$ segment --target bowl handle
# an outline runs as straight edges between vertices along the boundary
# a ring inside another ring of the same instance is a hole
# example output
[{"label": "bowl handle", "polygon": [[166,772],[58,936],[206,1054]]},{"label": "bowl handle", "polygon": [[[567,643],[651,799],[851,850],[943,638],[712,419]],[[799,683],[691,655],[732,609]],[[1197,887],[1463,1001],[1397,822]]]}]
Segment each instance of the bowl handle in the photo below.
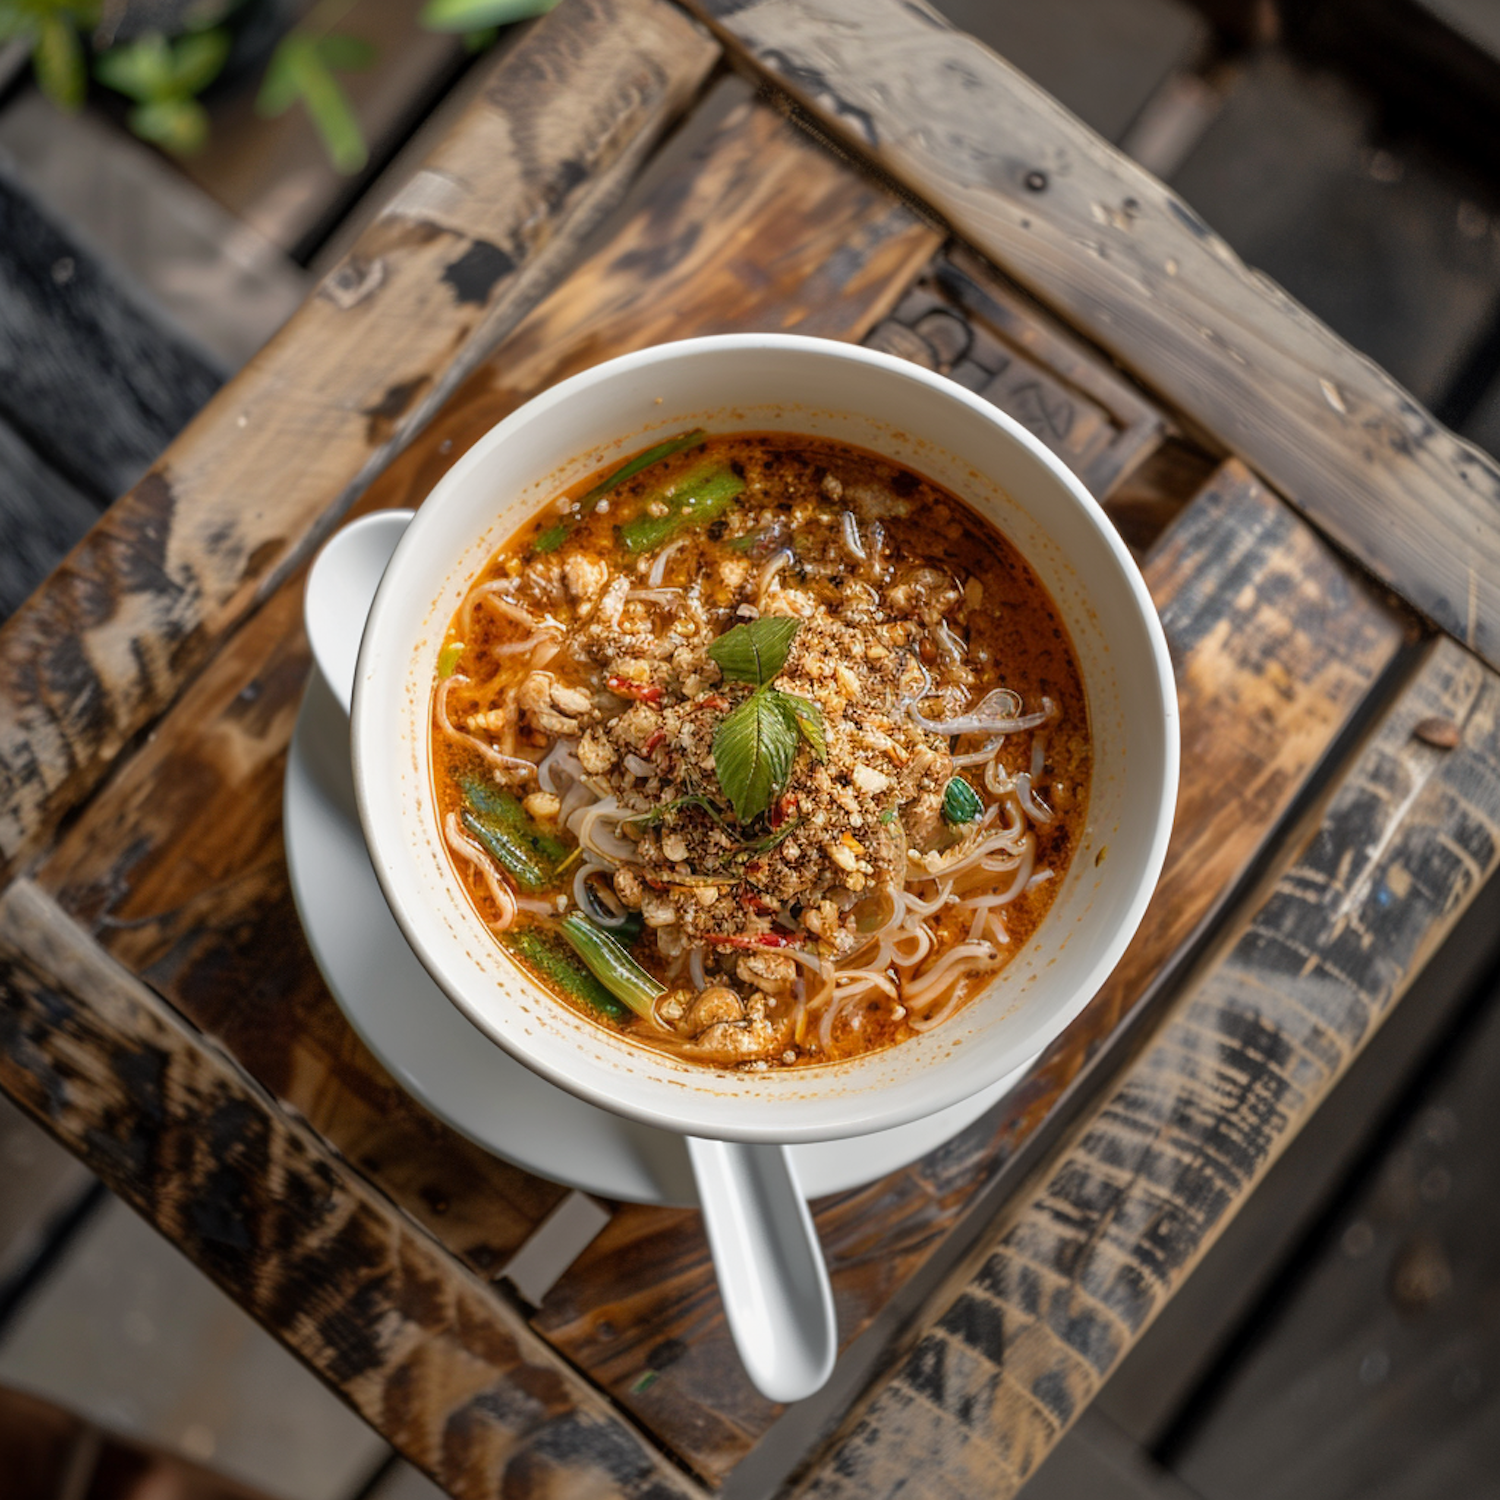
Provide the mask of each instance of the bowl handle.
[{"label": "bowl handle", "polygon": [[800,1401],[822,1387],[832,1370],[837,1350],[835,1309],[821,1248],[787,1148],[778,1144],[745,1144],[688,1137],[687,1141],[713,1260],[730,1331],[747,1374],[761,1394],[776,1402]]},{"label": "bowl handle", "polygon": [[346,525],[326,543],[309,572],[304,604],[304,622],[317,668],[346,713],[350,712],[358,655],[365,623],[378,586],[391,556],[414,515],[413,510],[388,510],[369,515]]}]

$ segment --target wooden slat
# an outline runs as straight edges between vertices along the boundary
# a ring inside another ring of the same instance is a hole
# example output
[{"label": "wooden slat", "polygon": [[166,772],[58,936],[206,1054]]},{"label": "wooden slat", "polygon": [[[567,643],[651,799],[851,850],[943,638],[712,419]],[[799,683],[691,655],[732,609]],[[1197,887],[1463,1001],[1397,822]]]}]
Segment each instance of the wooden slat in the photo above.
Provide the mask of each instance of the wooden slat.
[{"label": "wooden slat", "polygon": [[996,404],[1063,459],[1097,496],[1107,495],[1160,445],[1166,428],[1162,415],[1122,377],[959,247],[941,261],[862,342],[944,374]]},{"label": "wooden slat", "polygon": [[487,87],[432,156],[264,351],[219,395],[0,635],[0,865],[35,847],[59,815],[95,785],[121,747],[171,701],[185,679],[252,607],[282,580],[442,397],[570,264],[581,238],[619,194],[644,154],[700,86],[717,50],[666,0],[576,0],[541,22],[497,61]]},{"label": "wooden slat", "polygon": [[0,414],[50,466],[97,501],[105,501],[138,478],[161,449],[213,394],[221,378],[205,357],[138,302],[119,276],[39,208],[20,179],[0,168]]},{"label": "wooden slat", "polygon": [[770,77],[838,138],[868,156],[943,216],[959,234],[1259,471],[1370,570],[1491,663],[1500,663],[1500,464],[1444,429],[1392,380],[1240,259],[1174,194],[1091,132],[1001,58],[949,26],[921,0],[865,0],[853,26],[839,0],[683,0],[756,68]]},{"label": "wooden slat", "polygon": [[[437,1122],[395,1086],[351,1031],[312,967],[287,884],[281,829],[283,763],[310,661],[300,622],[302,576],[298,573],[245,624],[188,689],[104,795],[82,811],[36,877],[112,956],[153,985],[199,1028],[220,1042],[261,1085],[294,1108],[400,1206],[477,1272],[494,1275],[564,1191],[499,1162]],[[614,239],[535,312],[361,503],[364,508],[406,501],[409,476],[457,456],[452,434],[493,422],[575,359],[608,357],[657,336],[660,299],[700,310],[702,322],[682,321],[679,332],[706,331],[727,304],[744,326],[777,327],[790,320],[831,336],[860,337],[931,254],[936,236],[889,195],[859,180],[764,107],[748,101],[733,109],[692,158],[665,174]],[[696,248],[665,274],[661,265],[689,238]]]},{"label": "wooden slat", "polygon": [[239,1304],[265,1323],[410,1459],[462,1500],[603,1493],[660,1500],[699,1492],[538,1339],[498,1293],[475,1279],[385,1202],[314,1134],[278,1107],[227,1059],[184,1025],[150,990],[102,954],[41,891],[20,879],[0,899],[0,1084],[70,1149],[92,1161],[112,1190],[153,1221]]},{"label": "wooden slat", "polygon": [[[838,1435],[799,1493],[820,1498],[895,1495],[921,1474],[925,1493],[1008,1496],[1022,1485],[1198,1260],[1433,953],[1500,857],[1500,677],[1459,646],[1441,638],[1429,646],[1422,668],[1344,774],[1311,835],[1280,858],[1277,877],[1215,957],[1175,1000],[1145,1050],[1091,1110],[1073,1140],[1031,1191],[1009,1206],[999,1231],[933,1300],[916,1343]],[[1431,717],[1452,722],[1458,747],[1441,750],[1413,731]]]},{"label": "wooden slat", "polygon": [[0,417],[0,622],[19,606],[43,580],[47,573],[98,518],[100,506],[49,465]]},{"label": "wooden slat", "polygon": [[[731,107],[723,121],[655,191],[604,250],[549,297],[473,376],[372,488],[372,501],[384,505],[415,505],[477,438],[538,390],[615,355],[681,337],[724,332],[780,329],[827,337],[858,338],[887,311],[939,243],[939,236],[880,186],[853,173],[761,104],[746,100]],[[731,82],[732,97],[747,92]]]},{"label": "wooden slat", "polygon": [[[1160,888],[1129,951],[1109,984],[999,1108],[933,1156],[862,1190],[820,1204],[816,1219],[831,1266],[845,1343],[869,1326],[894,1291],[918,1271],[996,1172],[1025,1145],[1084,1066],[1111,1038],[1167,960],[1260,850],[1296,794],[1403,645],[1403,622],[1289,509],[1232,460],[1185,511],[1146,568],[1177,668],[1183,719],[1183,770],[1177,828]],[[669,1444],[707,1472],[723,1475],[768,1427],[775,1410],[751,1391],[734,1361],[714,1289],[707,1248],[691,1216],[627,1207],[553,1290],[536,1325]]]}]

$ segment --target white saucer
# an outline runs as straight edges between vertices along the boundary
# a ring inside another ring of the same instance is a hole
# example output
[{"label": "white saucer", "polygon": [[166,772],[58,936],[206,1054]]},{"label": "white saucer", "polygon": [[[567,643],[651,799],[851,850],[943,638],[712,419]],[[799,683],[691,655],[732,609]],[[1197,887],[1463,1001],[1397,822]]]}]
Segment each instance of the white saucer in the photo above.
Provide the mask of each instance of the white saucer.
[{"label": "white saucer", "polygon": [[[542,1080],[475,1029],[429,977],[403,938],[378,885],[358,821],[349,762],[347,718],[315,670],[302,704],[289,755],[284,787],[284,833],[290,880],[299,914],[321,973],[354,1029],[391,1074],[426,1108],[483,1148],[537,1175],[614,1200],[693,1207],[697,1201],[686,1147],[681,1136],[614,1116]],[[849,1190],[907,1165],[962,1131],[1001,1098],[1026,1072],[1025,1065],[969,1100],[902,1127],[856,1138],[794,1146],[792,1151],[801,1188],[811,1198]]]}]

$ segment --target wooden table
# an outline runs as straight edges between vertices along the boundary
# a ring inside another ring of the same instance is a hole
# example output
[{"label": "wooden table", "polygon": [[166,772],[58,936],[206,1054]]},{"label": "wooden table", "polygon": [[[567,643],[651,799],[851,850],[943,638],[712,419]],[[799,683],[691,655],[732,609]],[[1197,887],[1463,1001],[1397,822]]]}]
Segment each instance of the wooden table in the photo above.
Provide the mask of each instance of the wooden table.
[{"label": "wooden table", "polygon": [[[0,633],[0,1084],[403,1451],[457,1496],[694,1495],[714,1489],[748,1459],[801,1496],[1005,1495],[1025,1480],[1135,1342],[1385,1017],[1495,866],[1500,819],[1500,471],[1229,251],[1186,207],[993,55],[911,0],[569,0],[497,58],[466,112],[281,333],[205,410]],[[732,1357],[697,1216],[625,1206],[533,1309],[501,1274],[567,1194],[477,1150],[407,1098],[359,1043],[318,978],[290,903],[279,798],[289,736],[310,665],[299,610],[307,560],[350,510],[415,504],[476,436],[551,382],[614,354],[680,335],[765,327],[861,341],[938,369],[1017,417],[1075,467],[1139,553],[1177,664],[1184,728],[1184,780],[1168,868],[1139,937],[1101,995],[1009,1098],[951,1145],[867,1188],[816,1204],[849,1356],[817,1430],[758,1398]]]}]

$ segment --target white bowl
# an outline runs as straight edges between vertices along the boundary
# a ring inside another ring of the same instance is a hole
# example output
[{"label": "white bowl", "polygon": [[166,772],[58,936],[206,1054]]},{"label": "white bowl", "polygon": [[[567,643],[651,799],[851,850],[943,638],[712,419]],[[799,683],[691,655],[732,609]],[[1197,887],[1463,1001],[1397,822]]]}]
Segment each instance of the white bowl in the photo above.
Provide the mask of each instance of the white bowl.
[{"label": "white bowl", "polygon": [[[1164,635],[1140,574],[1101,509],[1057,458],[1007,416],[949,381],[891,357],[844,344],[795,336],[748,334],[689,340],[618,358],[564,382],[529,402],[483,437],[434,488],[399,544],[380,584],[360,648],[351,720],[354,775],[361,820],[382,891],[411,946],[444,992],[482,1032],[552,1083],[624,1116],[690,1135],[743,1141],[806,1142],[885,1130],[957,1103],[1033,1057],[1080,1012],[1113,968],[1140,921],[1166,855],[1178,777],[1177,701]],[[910,466],[964,498],[1018,546],[1051,593],[1073,636],[1088,700],[1095,763],[1087,825],[1047,917],[997,977],[947,1024],[886,1050],[839,1063],[760,1072],[719,1071],[631,1045],[548,995],[492,940],[452,872],[434,810],[428,726],[430,694],[443,633],[472,577],[523,521],[566,487],[618,457],[694,425],[718,432],[784,430],[848,441]]]}]

